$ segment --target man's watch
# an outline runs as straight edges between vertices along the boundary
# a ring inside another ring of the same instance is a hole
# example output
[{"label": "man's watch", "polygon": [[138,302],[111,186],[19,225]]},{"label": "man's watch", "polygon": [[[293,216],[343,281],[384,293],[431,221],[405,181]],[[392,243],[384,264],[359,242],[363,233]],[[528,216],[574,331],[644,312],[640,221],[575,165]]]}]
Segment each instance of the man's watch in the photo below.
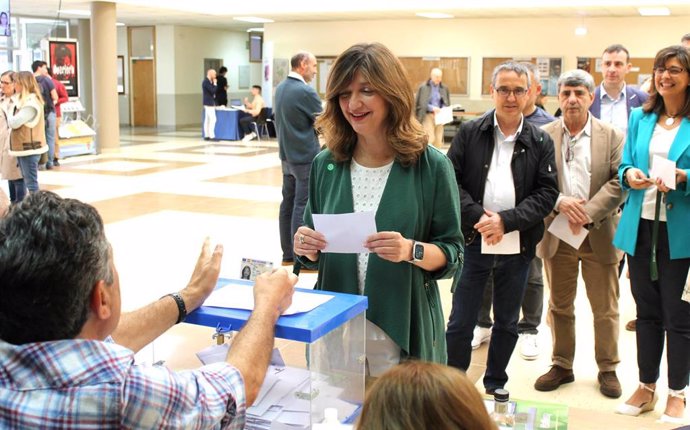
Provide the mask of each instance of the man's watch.
[{"label": "man's watch", "polygon": [[424,246],[421,242],[413,241],[412,256],[412,260],[409,261],[413,262],[422,261],[424,257]]}]

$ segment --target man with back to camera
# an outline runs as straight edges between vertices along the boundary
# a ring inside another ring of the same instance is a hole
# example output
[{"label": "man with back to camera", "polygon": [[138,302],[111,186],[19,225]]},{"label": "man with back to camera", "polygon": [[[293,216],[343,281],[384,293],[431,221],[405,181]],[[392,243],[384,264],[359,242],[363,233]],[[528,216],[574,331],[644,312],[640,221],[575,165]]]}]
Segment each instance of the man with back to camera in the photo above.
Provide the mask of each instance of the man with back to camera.
[{"label": "man with back to camera", "polygon": [[[542,318],[543,308],[543,287],[542,262],[540,258],[535,256],[530,263],[527,284],[521,308],[523,316],[518,323],[519,347],[519,355],[526,360],[535,360],[539,356],[538,329]],[[538,67],[534,63],[528,62],[520,62],[529,70],[530,89],[529,87],[527,102],[523,111],[524,120],[529,123],[540,127],[555,120],[554,117],[536,105],[537,97],[541,94],[542,88]],[[478,321],[473,333],[472,348],[475,349],[490,339],[492,323],[490,314],[493,291],[493,278],[490,276],[485,289],[479,314]]]},{"label": "man with back to camera", "polygon": [[[493,308],[495,320],[489,347],[486,372],[483,381],[487,394],[504,387],[508,380],[506,369],[518,339],[517,325],[530,262],[534,258],[536,245],[541,240],[544,230],[543,219],[553,208],[558,195],[557,177],[552,139],[539,128],[524,121],[523,114],[530,86],[528,69],[523,65],[512,61],[498,65],[493,71],[491,89],[495,109],[479,118],[462,124],[447,153],[454,166],[461,197],[461,216],[463,233],[466,241],[464,268],[454,281],[453,304],[446,333],[449,365],[465,370],[469,367],[471,359],[471,341],[487,279],[493,272],[494,282]],[[507,247],[513,245],[500,252],[488,248],[496,245]]]},{"label": "man with back to camera", "polygon": [[448,87],[441,82],[442,78],[442,71],[438,68],[433,68],[430,72],[430,77],[428,81],[420,86],[417,92],[416,99],[416,106],[415,110],[417,118],[423,126],[429,138],[429,142],[438,148],[443,147],[444,125],[436,125],[435,120],[435,115],[439,112],[442,107],[450,106],[450,97]]},{"label": "man with back to camera", "polygon": [[0,428],[85,429],[120,428],[145,429],[157,428],[242,429],[245,423],[245,411],[256,399],[269,363],[274,341],[274,326],[279,316],[291,303],[296,277],[283,270],[257,277],[254,289],[255,306],[247,323],[234,339],[225,362],[208,365],[190,371],[174,372],[163,366],[134,365],[134,354],[201,305],[214,289],[218,278],[223,251],[222,245],[217,245],[211,254],[207,238],[189,284],[179,292],[167,295],[141,309],[121,315],[120,285],[111,247],[105,236],[103,223],[95,208],[78,200],[61,198],[50,191],[32,193],[0,220],[0,392]]},{"label": "man with back to camera", "polygon": [[299,52],[291,58],[291,70],[287,78],[276,87],[274,111],[276,131],[279,145],[279,156],[281,160],[283,177],[282,194],[279,216],[279,225],[283,264],[288,265],[293,264],[293,238],[297,229],[303,222],[303,216],[308,196],[308,189],[311,163],[319,151],[320,145],[313,126],[317,115],[322,111],[322,105],[317,92],[307,84],[314,79],[317,71],[317,61],[313,54],[306,52]]},{"label": "man with back to camera", "polygon": [[215,97],[217,89],[216,80],[216,71],[213,69],[208,69],[206,77],[202,82],[202,96],[204,111],[204,119],[203,128],[204,140],[215,140],[215,135],[216,113],[215,108],[216,104]]},{"label": "man with back to camera", "polygon": [[598,379],[600,392],[609,398],[621,397],[621,386],[615,371],[620,360],[618,352],[619,320],[618,302],[619,298],[618,265],[622,252],[615,249],[612,242],[620,214],[618,208],[624,199],[617,173],[623,147],[623,133],[611,125],[594,118],[588,110],[594,98],[595,85],[592,76],[583,70],[572,70],[561,75],[558,80],[559,102],[563,114],[561,119],[542,127],[553,139],[559,178],[559,196],[553,212],[544,220],[546,227],[550,226],[558,213],[566,217],[570,230],[575,232],[587,229],[588,235],[577,249],[547,231],[537,248],[537,254],[543,258],[550,289],[548,318],[552,333],[553,346],[551,370],[537,379],[534,386],[538,391],[553,391],[563,384],[574,381],[573,366],[576,338],[574,301],[578,287],[578,274],[580,266],[593,316],[595,358],[599,370]]},{"label": "man with back to camera", "polygon": [[257,137],[256,132],[252,131],[251,124],[256,121],[258,117],[265,105],[264,101],[261,95],[262,88],[258,85],[253,85],[251,91],[253,98],[251,102],[245,97],[244,102],[245,109],[244,112],[250,115],[242,117],[239,122],[244,134],[242,141],[247,142]]},{"label": "man with back to camera", "polygon": [[54,84],[51,78],[48,74],[47,63],[43,61],[37,60],[32,63],[32,71],[41,89],[41,93],[44,100],[44,118],[46,142],[48,146],[48,160],[44,167],[49,170],[53,168],[55,153],[56,117],[55,105],[59,98]]},{"label": "man with back to camera", "polygon": [[228,82],[226,76],[227,69],[225,66],[221,66],[218,71],[216,79],[216,85],[215,102],[217,106],[227,106],[228,100],[227,96]]}]

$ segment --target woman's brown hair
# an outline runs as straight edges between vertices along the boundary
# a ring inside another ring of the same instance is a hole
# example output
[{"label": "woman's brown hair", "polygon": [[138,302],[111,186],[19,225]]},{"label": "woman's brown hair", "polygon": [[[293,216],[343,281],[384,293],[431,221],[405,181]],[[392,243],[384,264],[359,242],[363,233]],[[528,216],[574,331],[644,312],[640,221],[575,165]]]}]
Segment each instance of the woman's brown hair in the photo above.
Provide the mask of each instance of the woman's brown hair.
[{"label": "woman's brown hair", "polygon": [[428,138],[421,125],[414,116],[414,96],[404,67],[398,59],[390,50],[380,43],[354,45],[339,55],[332,67],[327,82],[325,111],[317,118],[316,126],[323,134],[327,147],[332,151],[334,159],[339,162],[351,159],[357,140],[357,136],[340,109],[339,96],[349,87],[357,71],[385,101],[388,107],[387,130],[388,141],[397,154],[396,158],[404,165],[413,164],[425,149]]},{"label": "woman's brown hair", "polygon": [[26,71],[14,72],[11,79],[15,82],[13,83],[19,83],[22,87],[22,89],[19,93],[20,100],[26,97],[30,94],[34,94],[42,105],[44,102],[39,85],[36,80],[34,76],[31,72]]},{"label": "woman's brown hair", "polygon": [[454,368],[433,363],[418,361],[408,361],[391,369],[381,376],[369,389],[356,428],[358,430],[398,430],[421,429],[448,430],[495,430],[496,427],[489,416],[480,394],[464,373]]},{"label": "woman's brown hair", "polygon": [[[681,64],[684,69],[683,73],[690,74],[690,50],[680,45],[674,45],[662,49],[655,55],[653,70],[660,68],[664,68],[667,61],[675,57]],[[644,104],[643,109],[645,113],[653,112],[659,115],[666,113],[663,97],[657,91],[654,74],[653,76],[650,89],[650,96]],[[685,102],[678,115],[690,119],[690,86],[687,86],[685,94]]]}]

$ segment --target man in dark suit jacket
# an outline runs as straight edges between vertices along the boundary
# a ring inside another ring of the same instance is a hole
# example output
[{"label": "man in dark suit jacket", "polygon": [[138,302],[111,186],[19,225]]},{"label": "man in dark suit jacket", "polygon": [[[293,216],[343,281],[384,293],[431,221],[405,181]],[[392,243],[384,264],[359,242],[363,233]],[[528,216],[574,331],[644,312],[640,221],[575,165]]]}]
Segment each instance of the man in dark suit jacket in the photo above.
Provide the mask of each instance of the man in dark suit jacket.
[{"label": "man in dark suit jacket", "polygon": [[626,85],[625,77],[631,69],[632,65],[629,60],[629,51],[619,43],[608,47],[603,51],[601,64],[602,84],[595,89],[594,100],[589,110],[598,119],[610,123],[626,134],[628,120],[631,109],[642,105],[648,99],[648,94],[638,89]]},{"label": "man in dark suit jacket", "polygon": [[508,380],[506,369],[518,339],[517,324],[528,275],[529,264],[535,255],[536,244],[542,239],[544,229],[543,220],[553,209],[558,195],[557,177],[552,139],[545,132],[524,120],[522,112],[528,100],[529,72],[523,64],[510,62],[501,64],[493,71],[491,90],[495,109],[477,119],[463,124],[452,142],[448,155],[454,166],[461,197],[461,222],[466,243],[464,268],[454,283],[453,303],[446,334],[449,365],[466,371],[471,361],[471,342],[485,286],[491,273],[494,278],[494,323],[489,349],[486,374],[483,381],[488,395],[504,387]]}]

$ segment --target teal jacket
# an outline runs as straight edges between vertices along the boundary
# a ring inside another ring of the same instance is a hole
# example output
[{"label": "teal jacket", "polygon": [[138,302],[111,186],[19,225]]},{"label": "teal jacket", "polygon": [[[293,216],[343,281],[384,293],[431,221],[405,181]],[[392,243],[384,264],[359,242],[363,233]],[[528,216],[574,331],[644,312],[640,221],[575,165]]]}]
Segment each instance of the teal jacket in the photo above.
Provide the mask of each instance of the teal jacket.
[{"label": "teal jacket", "polygon": [[[370,253],[364,292],[370,302],[366,317],[385,331],[402,349],[403,355],[440,363],[447,361],[443,314],[436,279],[451,278],[463,265],[463,239],[460,226],[459,194],[452,165],[447,157],[430,145],[413,166],[405,167],[395,160],[375,217],[378,231],[398,231],[403,237],[438,245],[447,257],[447,265],[436,272],[429,272],[406,262],[392,263]],[[309,197],[304,216],[305,224],[313,229],[312,214],[337,214],[354,212],[349,162],[335,163],[329,150],[324,150],[315,158],[311,169]],[[359,294],[356,254],[321,253],[319,257],[317,289],[354,294]]]},{"label": "teal jacket", "polygon": [[[638,230],[644,196],[644,190],[632,190],[624,180],[625,171],[632,167],[638,168],[649,176],[649,145],[658,117],[655,113],[644,113],[640,107],[632,111],[629,124],[627,138],[619,171],[619,176],[623,189],[628,191],[628,195],[620,222],[613,241],[616,247],[631,255],[635,255]],[[690,258],[690,195],[690,190],[685,183],[678,184],[677,189],[667,193],[665,204],[666,208],[670,255],[671,259]],[[677,168],[685,170],[686,174],[690,178],[690,120],[683,118],[676,137],[671,146],[668,159],[676,162]]]}]

